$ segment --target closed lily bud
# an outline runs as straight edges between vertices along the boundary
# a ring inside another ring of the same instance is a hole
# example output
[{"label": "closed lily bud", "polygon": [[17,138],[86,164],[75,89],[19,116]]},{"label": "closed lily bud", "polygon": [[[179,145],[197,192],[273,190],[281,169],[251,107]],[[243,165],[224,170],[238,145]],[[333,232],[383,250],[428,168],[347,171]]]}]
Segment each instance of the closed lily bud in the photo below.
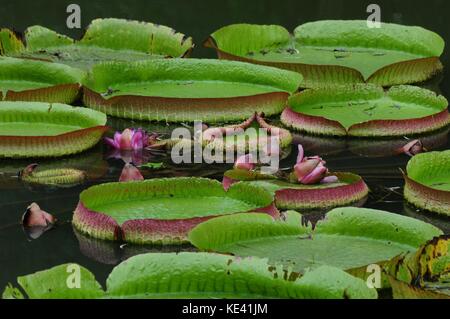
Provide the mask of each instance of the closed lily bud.
[{"label": "closed lily bud", "polygon": [[22,219],[22,225],[25,227],[36,227],[38,226],[45,227],[56,222],[56,218],[50,214],[41,209],[38,204],[34,203],[30,204],[32,205],[29,205],[25,213],[23,214]]}]

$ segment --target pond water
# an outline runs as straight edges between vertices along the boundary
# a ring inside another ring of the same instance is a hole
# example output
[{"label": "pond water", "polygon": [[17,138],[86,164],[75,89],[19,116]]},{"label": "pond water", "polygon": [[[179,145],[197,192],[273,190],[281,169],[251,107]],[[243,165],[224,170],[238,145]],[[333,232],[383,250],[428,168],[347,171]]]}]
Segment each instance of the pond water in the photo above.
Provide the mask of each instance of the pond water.
[{"label": "pond water", "polygon": [[[92,179],[83,185],[71,188],[33,188],[18,181],[16,173],[34,160],[0,160],[0,291],[9,282],[15,282],[16,277],[68,262],[78,263],[91,270],[102,284],[115,264],[132,255],[146,251],[161,251],[194,250],[190,247],[172,248],[133,247],[94,240],[75,233],[70,222],[81,191],[91,185],[118,180],[123,164],[122,159],[108,158],[108,148],[100,144],[90,151],[69,158],[40,161],[42,165],[53,167],[57,165],[75,166],[88,171]],[[360,1],[221,1],[212,4],[208,1],[173,1],[170,7],[166,1],[97,1],[81,1],[84,27],[94,17],[121,17],[152,21],[172,26],[178,30],[193,36],[197,44],[194,57],[214,57],[212,51],[201,48],[201,43],[209,33],[221,26],[236,22],[269,23],[282,24],[291,30],[297,25],[307,21],[330,18],[366,18],[365,5]],[[304,144],[308,154],[319,154],[325,158],[332,171],[349,171],[362,175],[372,191],[365,206],[419,218],[435,224],[450,234],[450,221],[420,212],[404,203],[402,195],[403,180],[400,168],[404,169],[409,158],[405,155],[391,156],[388,151],[405,141],[387,141],[369,142],[364,140],[326,139],[297,135],[294,142]],[[65,25],[65,8],[71,1],[47,1],[15,1],[5,5],[0,15],[2,26],[22,30],[29,25],[42,24],[61,32],[76,36],[82,33],[77,30],[66,30]],[[445,37],[449,33],[443,12],[450,11],[450,1],[378,1],[383,9],[383,17],[386,21],[421,25],[438,32]],[[166,154],[151,154],[143,160],[153,162],[164,162],[166,167],[160,170],[143,169],[144,177],[149,178],[185,176],[198,176],[221,179],[223,174],[232,165],[174,165]],[[20,222],[22,214],[31,202],[36,202],[45,210],[56,216],[60,222],[57,227],[36,240],[29,240],[23,231]],[[427,149],[442,150],[450,148],[449,133],[446,129],[426,138]],[[110,118],[109,124],[114,130],[141,125],[129,121]],[[294,151],[280,163],[282,167],[292,166],[298,154]],[[149,131],[168,131],[164,124],[144,124]],[[444,77],[441,87],[444,94],[448,92],[448,80]],[[445,65],[449,63],[448,52],[442,59]]]}]

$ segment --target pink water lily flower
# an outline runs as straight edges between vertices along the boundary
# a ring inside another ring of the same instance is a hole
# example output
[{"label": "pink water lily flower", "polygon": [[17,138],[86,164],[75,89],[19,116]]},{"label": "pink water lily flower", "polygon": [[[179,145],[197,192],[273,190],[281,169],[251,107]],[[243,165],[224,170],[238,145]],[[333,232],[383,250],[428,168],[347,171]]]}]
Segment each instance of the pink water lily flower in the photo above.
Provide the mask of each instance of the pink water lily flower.
[{"label": "pink water lily flower", "polygon": [[149,145],[149,136],[145,131],[140,128],[134,129],[126,128],[122,133],[116,132],[113,139],[109,138],[105,138],[106,143],[112,147],[116,149],[123,150],[141,150]]},{"label": "pink water lily flower", "polygon": [[305,157],[304,152],[302,145],[298,145],[298,153],[297,162],[294,168],[294,172],[297,179],[299,183],[304,184],[330,183],[338,181],[336,176],[327,176],[329,172],[328,168],[325,166],[326,162],[319,156]]}]

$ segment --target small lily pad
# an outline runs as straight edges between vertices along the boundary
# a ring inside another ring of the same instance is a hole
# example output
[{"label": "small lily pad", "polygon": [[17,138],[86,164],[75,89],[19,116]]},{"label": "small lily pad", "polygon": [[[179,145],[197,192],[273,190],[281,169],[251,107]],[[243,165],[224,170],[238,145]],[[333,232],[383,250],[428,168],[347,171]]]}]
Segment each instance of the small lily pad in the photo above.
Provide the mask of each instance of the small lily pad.
[{"label": "small lily pad", "polygon": [[450,150],[440,152],[431,152],[419,154],[413,157],[408,163],[405,176],[404,174],[405,182],[404,195],[406,200],[412,204],[427,211],[437,213],[446,216],[450,216]]}]

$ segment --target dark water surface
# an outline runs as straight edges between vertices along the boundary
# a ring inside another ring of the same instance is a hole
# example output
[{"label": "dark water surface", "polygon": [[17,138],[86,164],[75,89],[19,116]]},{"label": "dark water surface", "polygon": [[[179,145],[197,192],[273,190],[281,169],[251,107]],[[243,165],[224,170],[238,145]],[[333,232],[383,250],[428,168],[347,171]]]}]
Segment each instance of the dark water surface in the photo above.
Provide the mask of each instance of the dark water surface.
[{"label": "dark water surface", "polygon": [[[117,180],[123,165],[122,159],[107,158],[108,149],[101,144],[89,151],[69,158],[39,161],[41,165],[56,166],[73,166],[87,170],[91,177],[90,181],[82,186],[60,189],[31,187],[20,182],[16,176],[18,171],[35,160],[0,160],[0,291],[9,282],[15,282],[15,277],[69,262],[76,262],[91,270],[102,284],[115,264],[134,254],[158,248],[124,246],[90,239],[75,233],[70,222],[80,192],[91,185]],[[169,25],[184,33],[193,36],[197,46],[194,52],[194,57],[214,57],[213,52],[201,47],[201,43],[209,33],[224,25],[241,22],[282,24],[291,30],[296,26],[307,21],[330,18],[357,19],[366,18],[365,9],[369,1],[334,0],[330,1],[201,1],[197,0],[165,1],[83,1],[5,1],[1,0],[0,26],[13,27],[20,32],[29,25],[41,24],[72,36],[80,36],[81,30],[68,30],[65,26],[67,4],[75,2],[82,6],[83,27],[94,17],[120,17],[144,20]],[[315,138],[297,135],[294,142],[303,144],[309,154],[320,154],[326,159],[332,171],[350,171],[362,175],[372,191],[365,207],[385,210],[426,220],[440,226],[446,233],[450,233],[450,222],[425,213],[421,213],[405,204],[402,195],[403,181],[400,168],[404,169],[409,158],[405,155],[392,156],[390,151],[405,141],[376,141]],[[395,1],[376,1],[382,8],[382,18],[387,21],[424,26],[438,32],[449,42],[450,37],[447,19],[450,9],[450,1]],[[151,162],[165,162],[166,168],[162,170],[143,169],[146,178],[185,176],[200,176],[221,179],[223,173],[231,165],[173,165],[166,154],[153,154],[146,159]],[[22,214],[31,202],[36,202],[45,210],[55,215],[62,223],[38,239],[29,242],[19,223]],[[424,139],[428,149],[434,150],[450,149],[449,133],[446,129]],[[138,125],[126,120],[110,119],[109,123],[115,130]],[[282,161],[282,167],[292,166],[297,155],[294,147],[290,156]],[[167,132],[168,128],[163,124],[145,124],[149,130]],[[440,89],[449,98],[449,82],[445,74]],[[441,59],[446,65],[450,64],[448,51]],[[182,247],[188,251],[193,248]]]}]

